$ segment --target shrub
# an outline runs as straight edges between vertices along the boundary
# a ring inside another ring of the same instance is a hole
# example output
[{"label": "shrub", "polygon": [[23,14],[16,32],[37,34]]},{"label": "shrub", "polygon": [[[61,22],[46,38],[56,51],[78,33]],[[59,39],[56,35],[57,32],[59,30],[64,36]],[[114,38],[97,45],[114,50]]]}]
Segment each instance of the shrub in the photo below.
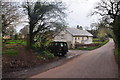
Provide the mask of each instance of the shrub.
[{"label": "shrub", "polygon": [[46,60],[46,58],[42,56],[39,55],[38,54],[37,59],[42,60]]},{"label": "shrub", "polygon": [[43,51],[42,54],[43,55],[47,57],[49,59],[50,59],[54,58],[54,54],[53,54],[48,51]]},{"label": "shrub", "polygon": [[55,57],[54,54],[53,54],[46,50],[47,51],[39,51],[40,54],[39,55],[38,59],[43,59],[41,60],[49,59],[53,59]]}]

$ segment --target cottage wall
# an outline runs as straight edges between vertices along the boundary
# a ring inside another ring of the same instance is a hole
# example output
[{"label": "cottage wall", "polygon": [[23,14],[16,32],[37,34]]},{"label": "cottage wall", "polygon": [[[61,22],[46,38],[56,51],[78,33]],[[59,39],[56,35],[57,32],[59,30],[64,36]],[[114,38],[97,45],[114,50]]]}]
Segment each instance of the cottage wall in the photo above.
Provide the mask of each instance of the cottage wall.
[{"label": "cottage wall", "polygon": [[55,35],[54,41],[66,41],[65,34],[65,32],[63,31],[61,32],[56,36]]},{"label": "cottage wall", "polygon": [[92,43],[93,37],[77,36],[76,37],[72,36],[73,35],[68,32],[68,31],[64,30],[65,31],[62,31],[58,34],[59,35],[54,38],[54,41],[64,41],[68,43],[69,49],[70,47],[74,48],[75,46],[76,41],[77,43],[81,43],[88,44]]},{"label": "cottage wall", "polygon": [[88,44],[92,43],[93,41],[93,37],[89,37],[89,41],[88,39],[89,43]]}]

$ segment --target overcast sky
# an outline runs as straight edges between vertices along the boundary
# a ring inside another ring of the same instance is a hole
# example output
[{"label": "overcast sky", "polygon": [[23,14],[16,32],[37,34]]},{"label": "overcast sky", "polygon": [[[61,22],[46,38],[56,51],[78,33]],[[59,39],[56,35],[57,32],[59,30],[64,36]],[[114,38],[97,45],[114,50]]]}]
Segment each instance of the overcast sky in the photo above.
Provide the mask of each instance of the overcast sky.
[{"label": "overcast sky", "polygon": [[65,2],[68,8],[68,12],[71,12],[66,14],[68,14],[67,19],[67,23],[68,23],[70,27],[76,27],[76,25],[79,25],[84,27],[87,26],[85,27],[90,27],[90,24],[96,22],[97,22],[98,18],[98,16],[92,16],[94,17],[88,16],[92,11],[95,6],[98,2],[99,1],[101,0],[63,0],[63,2]]},{"label": "overcast sky", "polygon": [[[101,0],[61,0],[66,4],[67,10],[67,15],[66,22],[67,22],[69,27],[76,27],[78,25],[83,26],[85,28],[86,27],[90,27],[90,24],[98,21],[99,16],[92,16],[94,17],[88,16],[90,14],[97,3],[97,2]],[[19,27],[22,25],[18,25],[17,30],[19,30],[23,27]]]}]

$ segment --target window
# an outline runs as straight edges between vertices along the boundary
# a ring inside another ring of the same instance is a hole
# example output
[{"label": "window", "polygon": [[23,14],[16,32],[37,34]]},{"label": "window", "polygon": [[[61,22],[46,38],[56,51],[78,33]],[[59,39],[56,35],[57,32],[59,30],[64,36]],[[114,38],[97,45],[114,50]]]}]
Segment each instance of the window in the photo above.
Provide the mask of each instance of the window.
[{"label": "window", "polygon": [[82,40],[84,40],[84,37],[82,37]]},{"label": "window", "polygon": [[62,42],[60,45],[62,48],[64,46]]},{"label": "window", "polygon": [[76,40],[77,40],[76,36],[75,39]]},{"label": "window", "polygon": [[65,34],[61,34],[61,37],[65,36],[63,35]]},{"label": "window", "polygon": [[61,39],[65,39],[64,34],[61,34]]}]

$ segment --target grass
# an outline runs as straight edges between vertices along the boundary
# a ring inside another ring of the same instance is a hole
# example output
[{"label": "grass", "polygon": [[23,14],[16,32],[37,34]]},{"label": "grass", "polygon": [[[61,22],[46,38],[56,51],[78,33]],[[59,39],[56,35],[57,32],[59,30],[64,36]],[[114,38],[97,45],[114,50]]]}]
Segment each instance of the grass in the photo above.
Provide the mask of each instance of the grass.
[{"label": "grass", "polygon": [[86,48],[82,47],[84,48],[78,48],[73,50],[93,50],[98,48],[104,45],[108,42],[110,41],[108,40],[104,41],[106,42],[93,42],[96,43],[101,43],[97,46],[95,46],[91,47],[93,46],[89,47],[84,47]]},{"label": "grass", "polygon": [[7,55],[10,56],[17,56],[18,55],[18,51],[16,49],[16,45],[26,45],[26,42],[23,40],[6,40],[6,41],[2,47],[3,47],[3,52],[2,53]]},{"label": "grass", "polygon": [[10,49],[2,52],[4,53],[2,54],[5,54],[9,56],[17,56],[18,54],[18,52],[16,50]]},{"label": "grass", "polygon": [[9,40],[5,43],[8,44],[13,44],[26,45],[27,44],[26,41],[22,40]]},{"label": "grass", "polygon": [[[27,44],[26,41],[22,40],[8,40],[4,43],[6,44],[3,46],[5,50],[4,49],[3,54],[6,54],[10,56],[14,56],[18,55],[18,53],[15,49],[16,45],[15,47],[16,43],[18,45],[26,45]],[[39,49],[40,53],[37,57],[37,58],[41,60],[52,59],[54,58],[54,55],[48,51],[40,51]]]}]

